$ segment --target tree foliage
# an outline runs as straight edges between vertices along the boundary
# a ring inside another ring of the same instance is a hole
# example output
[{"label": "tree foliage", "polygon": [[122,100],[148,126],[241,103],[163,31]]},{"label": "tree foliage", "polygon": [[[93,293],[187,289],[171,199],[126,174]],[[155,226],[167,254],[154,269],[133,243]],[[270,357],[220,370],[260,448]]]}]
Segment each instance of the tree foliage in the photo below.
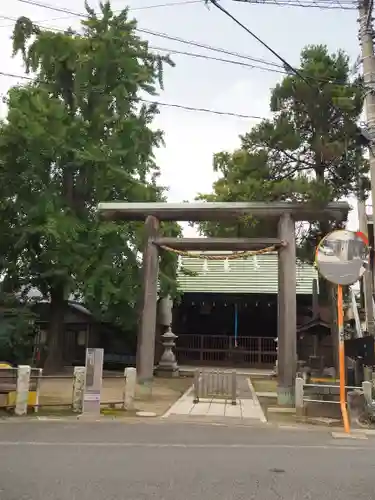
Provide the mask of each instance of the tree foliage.
[{"label": "tree foliage", "polygon": [[[140,283],[139,251],[142,245],[142,225],[138,223],[110,222],[97,219],[96,208],[99,201],[163,201],[166,190],[158,184],[159,169],[155,162],[153,150],[163,144],[162,132],[151,127],[152,120],[158,111],[155,104],[141,104],[141,94],[155,95],[163,83],[163,64],[172,64],[169,58],[153,54],[145,41],[141,40],[135,32],[137,22],[128,19],[127,8],[115,15],[108,2],[101,5],[100,16],[86,5],[87,15],[79,34],[69,30],[60,34],[39,27],[23,16],[16,23],[13,36],[14,55],[21,54],[27,72],[36,76],[29,84],[12,88],[7,96],[8,114],[0,129],[0,152],[1,226],[3,237],[1,242],[2,268],[5,278],[3,286],[7,291],[34,286],[52,303],[47,367],[55,368],[61,361],[61,340],[64,312],[69,294],[76,294],[84,298],[97,316],[119,322],[134,323]],[[175,257],[168,255],[162,258],[162,269],[166,269],[162,289],[170,292],[174,285]],[[179,226],[169,224],[162,227],[167,235],[178,232]]]},{"label": "tree foliage", "polygon": [[[360,180],[364,190],[368,188],[368,165],[364,159],[362,147],[359,143],[357,123],[361,113],[364,91],[361,79],[353,75],[348,57],[342,50],[331,55],[325,46],[309,46],[302,50],[298,74],[288,74],[272,91],[270,103],[273,118],[262,122],[240,138],[240,149],[232,153],[222,152],[214,155],[214,169],[221,175],[214,184],[212,194],[199,194],[199,199],[214,201],[305,201],[320,206],[358,192]],[[273,236],[275,231],[275,223],[257,224],[257,220],[241,220],[236,224],[217,224],[205,223],[199,226],[204,235],[219,235],[223,233],[242,236],[259,234]],[[335,226],[333,221],[318,221],[311,224],[300,243],[300,253],[305,257],[310,257],[321,233],[325,233]]]},{"label": "tree foliage", "polygon": [[20,302],[14,294],[1,293],[0,296],[0,362],[7,362],[13,364],[31,362],[33,354],[34,341],[38,330],[35,323],[35,316],[29,306],[22,301]]}]

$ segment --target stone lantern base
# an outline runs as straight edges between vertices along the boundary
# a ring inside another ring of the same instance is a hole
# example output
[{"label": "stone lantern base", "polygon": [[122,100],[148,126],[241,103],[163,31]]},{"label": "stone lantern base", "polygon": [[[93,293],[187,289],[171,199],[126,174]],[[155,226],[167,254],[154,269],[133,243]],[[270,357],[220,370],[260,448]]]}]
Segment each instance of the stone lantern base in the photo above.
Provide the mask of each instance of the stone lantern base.
[{"label": "stone lantern base", "polygon": [[162,367],[159,362],[155,370],[155,376],[167,378],[177,378],[181,375],[180,374],[178,366],[176,366],[172,371],[170,367]]}]

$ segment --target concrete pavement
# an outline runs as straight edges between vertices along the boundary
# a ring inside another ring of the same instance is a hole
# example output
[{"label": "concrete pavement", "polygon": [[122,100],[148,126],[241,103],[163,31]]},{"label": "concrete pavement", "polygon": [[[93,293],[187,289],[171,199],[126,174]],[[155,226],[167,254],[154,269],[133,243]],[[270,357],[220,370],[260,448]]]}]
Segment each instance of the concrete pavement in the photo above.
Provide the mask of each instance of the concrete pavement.
[{"label": "concrete pavement", "polygon": [[194,402],[194,392],[192,387],[166,412],[163,418],[174,417],[172,418],[184,417],[182,418],[201,417],[213,421],[220,419],[224,421],[230,419],[234,419],[243,423],[255,421],[265,423],[266,419],[251,382],[250,378],[246,375],[238,375],[237,378],[238,389],[237,394],[238,396],[236,405],[232,405],[231,401],[218,398],[203,398],[197,403]]},{"label": "concrete pavement", "polygon": [[0,500],[150,500],[154,499],[173,500],[270,500],[274,499],[297,500],[368,500],[373,497],[373,472],[375,464],[373,441],[334,440],[329,433],[321,430],[291,432],[265,428],[250,428],[171,424],[165,423],[122,424],[118,423],[48,423],[33,422],[0,424]]},{"label": "concrete pavement", "polygon": [[360,259],[354,259],[350,261],[341,261],[334,257],[329,257],[325,256],[325,260],[319,262],[319,267],[320,271],[325,278],[334,283],[339,283],[343,285],[349,285],[353,283],[358,280],[361,275],[361,269],[363,269],[363,261]]}]

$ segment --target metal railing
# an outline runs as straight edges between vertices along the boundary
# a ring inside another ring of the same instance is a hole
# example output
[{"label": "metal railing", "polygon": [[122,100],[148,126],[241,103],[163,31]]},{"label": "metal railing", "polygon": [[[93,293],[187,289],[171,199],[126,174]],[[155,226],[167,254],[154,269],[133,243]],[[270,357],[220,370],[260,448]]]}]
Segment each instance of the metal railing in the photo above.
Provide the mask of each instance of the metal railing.
[{"label": "metal railing", "polygon": [[233,366],[251,366],[255,367],[274,366],[277,358],[277,346],[275,340],[270,337],[238,337],[236,340],[233,336],[213,335],[179,334],[176,344],[176,354],[180,364],[216,365]]},{"label": "metal railing", "polygon": [[[311,383],[306,383],[302,377],[297,377],[295,385],[295,397],[296,411],[300,416],[304,416],[306,411],[306,405],[310,403],[317,404],[340,404],[340,386],[337,384]],[[345,386],[346,395],[350,391],[356,391],[364,395],[365,399],[368,401],[372,401],[372,383],[368,381],[362,382],[362,387],[352,386]],[[328,399],[329,395],[332,397]]]},{"label": "metal railing", "polygon": [[216,370],[212,371],[206,370],[202,370],[196,369],[194,375],[194,402],[198,403],[201,398],[215,398],[230,399],[233,406],[237,404],[237,376],[235,371],[224,371]]},{"label": "metal railing", "polygon": [[[315,399],[305,397],[305,388],[309,388],[313,389],[313,394],[317,394],[323,397],[332,395],[333,396],[339,396],[340,390],[339,385],[319,384],[304,383],[303,402],[326,403],[340,404],[339,400]],[[351,390],[362,390],[362,387],[350,386],[345,386],[346,391]]]}]

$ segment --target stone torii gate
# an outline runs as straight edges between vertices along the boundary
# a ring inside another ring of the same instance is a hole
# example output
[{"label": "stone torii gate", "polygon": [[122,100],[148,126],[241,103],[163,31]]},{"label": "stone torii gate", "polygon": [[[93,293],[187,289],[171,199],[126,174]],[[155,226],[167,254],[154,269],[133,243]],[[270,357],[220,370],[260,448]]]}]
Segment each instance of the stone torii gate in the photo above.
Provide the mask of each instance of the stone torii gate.
[{"label": "stone torii gate", "polygon": [[[211,251],[222,250],[241,251],[254,250],[273,245],[278,249],[279,258],[278,275],[278,400],[280,404],[292,404],[294,396],[294,384],[297,364],[296,339],[296,260],[295,221],[345,220],[350,206],[345,202],[331,203],[320,209],[305,203],[276,202],[268,203],[243,202],[223,203],[218,202],[196,203],[135,203],[111,202],[99,204],[98,210],[102,218],[109,220],[145,221],[145,245],[143,253],[143,282],[142,309],[137,344],[137,371],[140,382],[153,379],[154,363],[159,255],[159,246],[166,246],[179,250],[190,250]],[[190,221],[194,222],[205,221],[235,220],[251,215],[256,219],[271,218],[278,219],[278,238],[167,238],[159,236],[159,221]]]}]

